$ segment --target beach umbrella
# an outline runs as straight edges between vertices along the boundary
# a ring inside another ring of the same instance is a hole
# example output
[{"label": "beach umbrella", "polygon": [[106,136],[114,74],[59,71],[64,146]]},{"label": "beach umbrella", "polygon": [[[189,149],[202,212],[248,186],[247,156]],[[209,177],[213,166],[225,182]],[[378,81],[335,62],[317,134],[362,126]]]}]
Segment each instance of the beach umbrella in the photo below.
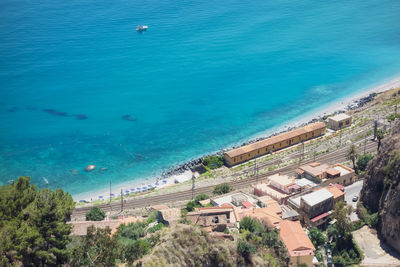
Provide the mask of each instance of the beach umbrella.
[{"label": "beach umbrella", "polygon": [[153,187],[151,186],[153,185],[148,185],[149,188]]},{"label": "beach umbrella", "polygon": [[159,184],[158,180],[155,184],[157,187]]},{"label": "beach umbrella", "polygon": [[131,190],[132,192],[136,190],[134,189],[133,187]]},{"label": "beach umbrella", "polygon": [[82,203],[83,201],[83,203],[87,201],[83,200],[80,200],[81,201],[78,201]]},{"label": "beach umbrella", "polygon": [[145,190],[148,188],[145,186],[143,186],[142,189]]},{"label": "beach umbrella", "polygon": [[103,196],[100,196],[97,198],[102,199],[103,199]]},{"label": "beach umbrella", "polygon": [[167,183],[167,180],[164,180],[161,182],[166,183]]},{"label": "beach umbrella", "polygon": [[140,191],[142,189],[139,187],[137,187],[137,190]]},{"label": "beach umbrella", "polygon": [[130,193],[130,191],[129,190],[125,190],[126,193]]}]

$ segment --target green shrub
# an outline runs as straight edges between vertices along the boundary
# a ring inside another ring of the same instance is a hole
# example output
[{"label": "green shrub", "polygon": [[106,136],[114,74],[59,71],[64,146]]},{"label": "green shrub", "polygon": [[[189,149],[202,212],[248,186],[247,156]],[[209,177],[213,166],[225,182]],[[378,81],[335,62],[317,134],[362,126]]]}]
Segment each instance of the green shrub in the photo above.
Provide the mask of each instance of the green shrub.
[{"label": "green shrub", "polygon": [[158,223],[158,224],[148,229],[147,232],[152,233],[157,232],[155,231],[161,230],[164,226],[164,224],[162,223]]},{"label": "green shrub", "polygon": [[98,207],[94,207],[90,209],[90,211],[86,213],[86,221],[103,221],[106,216],[104,211]]},{"label": "green shrub", "polygon": [[357,161],[357,166],[358,170],[362,171],[366,171],[365,170],[369,162],[373,157],[371,154],[366,154],[364,155],[359,157]]},{"label": "green shrub", "polygon": [[209,199],[209,196],[208,195],[203,193],[204,194],[200,194],[195,197],[194,200],[199,206],[200,204],[199,202],[203,200]]},{"label": "green shrub", "polygon": [[218,185],[214,188],[213,193],[215,195],[219,195],[228,193],[232,191],[233,189],[230,184],[226,183],[223,183]]},{"label": "green shrub", "polygon": [[309,232],[310,238],[314,246],[317,247],[324,245],[327,241],[328,240],[326,236],[324,235],[322,231],[315,227],[313,227]]},{"label": "green shrub", "polygon": [[145,240],[140,239],[135,241],[126,247],[125,256],[126,259],[130,264],[139,259],[150,252],[150,247],[149,243]]},{"label": "green shrub", "polygon": [[149,224],[153,222],[157,221],[158,215],[158,211],[156,210],[152,210],[149,214],[146,222],[148,223],[146,224]]},{"label": "green shrub", "polygon": [[134,222],[136,223],[131,223],[127,225],[122,224],[117,228],[117,232],[116,237],[119,242],[125,246],[127,246],[133,243],[133,241],[140,239],[140,238],[145,236],[146,232],[145,231],[146,223],[142,222]]},{"label": "green shrub", "polygon": [[239,240],[237,248],[239,253],[248,261],[250,257],[250,255],[256,253],[257,249],[251,244],[245,241],[241,240]]},{"label": "green shrub", "polygon": [[216,169],[222,166],[224,162],[222,156],[209,156],[203,159],[203,163],[207,168],[212,169]]}]

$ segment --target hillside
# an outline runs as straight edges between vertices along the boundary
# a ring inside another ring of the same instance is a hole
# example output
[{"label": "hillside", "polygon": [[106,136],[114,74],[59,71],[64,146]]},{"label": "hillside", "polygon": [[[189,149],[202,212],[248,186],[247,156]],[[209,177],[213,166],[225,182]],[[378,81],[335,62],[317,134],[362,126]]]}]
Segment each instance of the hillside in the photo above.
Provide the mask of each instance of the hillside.
[{"label": "hillside", "polygon": [[361,192],[361,200],[367,209],[372,213],[378,212],[379,216],[379,221],[377,229],[384,241],[392,247],[398,252],[400,252],[400,121],[396,121],[392,129],[392,134],[384,138],[379,152],[368,165],[363,188]]}]

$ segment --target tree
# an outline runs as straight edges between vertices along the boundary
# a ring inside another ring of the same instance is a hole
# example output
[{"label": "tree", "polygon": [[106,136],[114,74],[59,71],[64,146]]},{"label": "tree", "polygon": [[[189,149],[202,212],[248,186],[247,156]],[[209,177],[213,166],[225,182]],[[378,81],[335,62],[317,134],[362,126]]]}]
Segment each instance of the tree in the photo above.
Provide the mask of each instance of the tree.
[{"label": "tree", "polygon": [[116,266],[116,260],[120,255],[120,247],[116,239],[111,237],[111,230],[108,226],[104,229],[96,228],[93,225],[87,228],[87,235],[83,239],[80,244],[76,246],[72,249],[71,258],[71,264],[74,266]]},{"label": "tree", "polygon": [[223,183],[218,185],[214,188],[213,193],[215,195],[219,195],[228,193],[232,191],[233,189],[230,184],[226,183]]},{"label": "tree", "polygon": [[196,203],[196,204],[200,205],[200,201],[204,200],[209,199],[209,196],[206,194],[203,193],[198,195],[194,198],[194,200]]},{"label": "tree", "polygon": [[378,139],[378,144],[377,151],[379,151],[381,145],[381,141],[384,137],[384,131],[382,129],[378,129],[376,133],[377,141]]},{"label": "tree", "polygon": [[340,236],[339,240],[344,239],[345,239],[349,236],[351,229],[352,225],[347,216],[350,212],[349,206],[345,205],[343,201],[339,201],[339,202],[335,204],[335,206],[332,217],[336,219],[335,228],[336,228],[338,237]]},{"label": "tree", "polygon": [[131,264],[135,261],[139,259],[150,252],[150,247],[149,243],[145,240],[139,239],[134,242],[126,247],[125,257],[129,264]]},{"label": "tree", "polygon": [[30,266],[35,265],[61,265],[67,261],[68,257],[68,252],[66,247],[70,240],[70,234],[71,226],[66,224],[74,207],[72,196],[60,189],[53,191],[49,189],[38,190],[35,186],[30,184],[30,177],[20,177],[17,181],[9,185],[0,186],[0,259],[3,263],[14,264],[18,261],[24,265]]},{"label": "tree", "polygon": [[369,162],[373,157],[371,154],[367,154],[360,156],[357,161],[357,169],[361,171],[365,171],[366,168]]},{"label": "tree", "polygon": [[249,261],[250,255],[256,253],[257,251],[257,249],[251,244],[243,240],[239,240],[237,248],[238,252],[244,257],[246,261]]},{"label": "tree", "polygon": [[310,238],[313,244],[316,248],[323,245],[327,242],[327,238],[323,233],[322,231],[315,227],[313,227],[309,232]]},{"label": "tree", "polygon": [[105,212],[101,209],[98,207],[92,207],[89,212],[86,213],[86,221],[103,221],[106,216]]},{"label": "tree", "polygon": [[209,156],[203,159],[203,163],[207,168],[214,169],[221,167],[223,164],[223,157],[221,156]]},{"label": "tree", "polygon": [[355,162],[358,157],[358,152],[355,145],[353,144],[352,143],[346,153],[346,159],[351,160],[353,164],[353,169],[356,170],[356,167]]}]

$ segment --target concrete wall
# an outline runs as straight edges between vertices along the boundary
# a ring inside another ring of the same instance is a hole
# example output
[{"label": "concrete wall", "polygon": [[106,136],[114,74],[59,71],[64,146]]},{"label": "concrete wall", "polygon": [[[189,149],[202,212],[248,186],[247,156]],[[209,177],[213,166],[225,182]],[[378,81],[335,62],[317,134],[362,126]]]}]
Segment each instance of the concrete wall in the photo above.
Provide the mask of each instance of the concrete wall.
[{"label": "concrete wall", "polygon": [[301,265],[301,264],[305,264],[309,267],[312,267],[313,265],[313,255],[307,255],[303,256],[291,256],[290,259],[290,266],[297,267]]},{"label": "concrete wall", "polygon": [[331,129],[335,130],[339,130],[349,126],[352,124],[352,118],[350,117],[351,118],[339,121],[331,120],[333,119],[329,118],[329,125]]}]

